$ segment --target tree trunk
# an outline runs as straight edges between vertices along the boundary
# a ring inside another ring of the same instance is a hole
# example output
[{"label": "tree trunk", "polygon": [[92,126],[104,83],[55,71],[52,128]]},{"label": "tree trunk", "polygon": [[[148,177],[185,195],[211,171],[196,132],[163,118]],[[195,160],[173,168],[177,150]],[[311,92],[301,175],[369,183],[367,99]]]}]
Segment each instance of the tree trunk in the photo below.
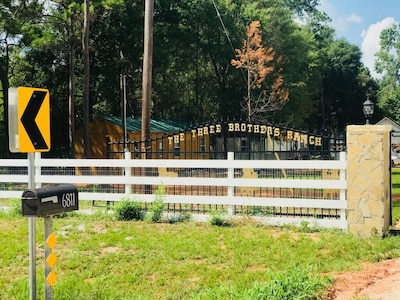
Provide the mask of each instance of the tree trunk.
[{"label": "tree trunk", "polygon": [[69,75],[68,98],[68,117],[69,123],[68,121],[69,127],[69,146],[70,158],[75,158],[75,151],[74,147],[75,141],[75,86],[74,82],[75,78],[74,72],[75,73],[75,58],[74,35],[74,15],[70,15],[69,40],[70,44],[69,63]]},{"label": "tree trunk", "polygon": [[82,44],[83,48],[84,68],[84,79],[83,102],[83,115],[84,121],[83,119],[84,133],[84,158],[89,158],[90,149],[89,132],[89,102],[90,80],[89,75],[90,77],[89,52],[89,26],[90,20],[89,4],[90,6],[89,0],[84,0],[84,23]]},{"label": "tree trunk", "polygon": [[148,143],[150,138],[150,122],[152,86],[152,61],[153,39],[153,20],[154,4],[154,0],[145,0],[145,13],[144,36],[144,54],[143,65],[142,96],[142,130],[141,134],[142,146],[142,158],[147,158],[147,152],[149,147]]},{"label": "tree trunk", "polygon": [[[4,124],[5,136],[7,137],[9,133],[9,127],[8,122],[9,124],[8,111],[8,105],[9,101],[8,97],[9,81],[8,77],[9,59],[8,47],[6,44],[5,49],[6,54],[5,52],[4,60],[5,64],[4,65],[0,67],[0,79],[2,87],[3,97],[3,106],[4,116],[3,121],[4,119]],[[10,153],[9,148],[9,139],[7,138],[5,142],[6,146],[5,153],[9,154]]]}]

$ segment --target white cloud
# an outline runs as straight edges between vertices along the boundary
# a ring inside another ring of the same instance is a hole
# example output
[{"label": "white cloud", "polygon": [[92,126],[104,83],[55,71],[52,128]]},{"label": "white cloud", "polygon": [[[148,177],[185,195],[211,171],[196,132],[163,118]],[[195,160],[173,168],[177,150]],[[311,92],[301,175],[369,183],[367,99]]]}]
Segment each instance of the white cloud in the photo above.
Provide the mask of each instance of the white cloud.
[{"label": "white cloud", "polygon": [[337,9],[330,1],[326,0],[321,0],[319,7],[320,10],[323,11],[328,14],[328,15],[332,20],[331,24],[334,29],[340,34],[347,32],[350,27],[355,23],[358,24],[363,22],[362,18],[358,15],[354,13],[353,13],[349,15],[345,15],[339,12]]},{"label": "white cloud", "polygon": [[391,17],[388,17],[374,24],[371,24],[367,30],[362,32],[361,36],[363,37],[363,41],[361,46],[361,50],[363,54],[362,61],[365,66],[369,68],[371,75],[376,78],[379,76],[374,69],[375,58],[375,54],[379,51],[379,45],[380,35],[381,31],[391,26],[396,23],[395,19]]},{"label": "white cloud", "polygon": [[347,19],[348,22],[351,23],[362,23],[362,18],[359,16],[355,14],[351,14]]}]

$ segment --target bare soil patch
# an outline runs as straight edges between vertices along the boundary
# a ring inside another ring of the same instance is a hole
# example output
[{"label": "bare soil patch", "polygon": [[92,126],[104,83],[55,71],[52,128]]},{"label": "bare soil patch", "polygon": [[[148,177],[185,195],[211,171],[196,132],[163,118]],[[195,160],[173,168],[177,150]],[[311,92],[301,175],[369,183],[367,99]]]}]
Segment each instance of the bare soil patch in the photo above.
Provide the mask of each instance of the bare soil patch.
[{"label": "bare soil patch", "polygon": [[384,300],[391,300],[400,299],[400,258],[384,261],[377,263],[366,263],[362,265],[362,270],[358,271],[346,272],[334,274],[335,282],[334,286],[328,291],[328,299],[352,300],[361,299],[368,299],[375,300],[379,299]]}]

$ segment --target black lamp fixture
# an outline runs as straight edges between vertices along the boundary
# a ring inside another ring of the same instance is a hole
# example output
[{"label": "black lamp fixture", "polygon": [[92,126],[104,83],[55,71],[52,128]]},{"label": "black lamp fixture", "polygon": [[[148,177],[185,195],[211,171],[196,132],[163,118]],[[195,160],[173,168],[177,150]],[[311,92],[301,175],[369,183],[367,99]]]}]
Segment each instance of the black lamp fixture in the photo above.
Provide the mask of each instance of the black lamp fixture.
[{"label": "black lamp fixture", "polygon": [[374,112],[374,103],[370,100],[368,94],[366,100],[363,104],[363,112],[366,119],[366,125],[368,125],[370,124],[369,120],[373,114]]}]

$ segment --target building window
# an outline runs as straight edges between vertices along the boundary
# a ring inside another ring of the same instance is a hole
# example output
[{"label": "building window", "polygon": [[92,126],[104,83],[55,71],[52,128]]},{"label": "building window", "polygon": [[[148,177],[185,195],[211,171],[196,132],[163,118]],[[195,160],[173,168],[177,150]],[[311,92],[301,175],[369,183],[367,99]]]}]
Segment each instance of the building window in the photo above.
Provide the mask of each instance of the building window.
[{"label": "building window", "polygon": [[240,144],[241,146],[241,150],[240,148],[241,152],[247,152],[247,144],[246,140],[241,140]]},{"label": "building window", "polygon": [[178,142],[174,142],[174,156],[175,158],[180,157],[180,143]]},{"label": "building window", "polygon": [[162,158],[164,153],[163,144],[162,140],[160,143],[159,141],[159,157]]},{"label": "building window", "polygon": [[134,156],[136,159],[139,158],[140,154],[139,148],[139,144],[138,142],[134,142]]},{"label": "building window", "polygon": [[201,138],[201,143],[200,147],[202,155],[205,155],[206,149],[206,138],[204,137]]}]

